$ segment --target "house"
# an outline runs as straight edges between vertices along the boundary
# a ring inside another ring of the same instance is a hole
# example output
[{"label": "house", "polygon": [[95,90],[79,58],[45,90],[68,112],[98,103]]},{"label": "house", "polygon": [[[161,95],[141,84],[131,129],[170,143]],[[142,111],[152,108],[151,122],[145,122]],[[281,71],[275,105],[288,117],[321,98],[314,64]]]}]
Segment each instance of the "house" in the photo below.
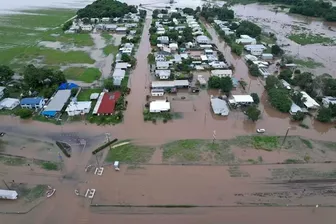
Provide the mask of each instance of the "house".
[{"label": "house", "polygon": [[296,115],[297,112],[302,112],[302,109],[297,105],[293,102],[292,103],[289,113],[292,115]]},{"label": "house", "polygon": [[280,81],[281,81],[283,85],[286,89],[291,90],[291,85],[287,82],[285,80],[281,79]]},{"label": "house", "polygon": [[205,55],[200,55],[201,61],[203,62],[208,61],[208,57]]},{"label": "house", "polygon": [[119,27],[117,25],[113,24],[106,24],[104,27],[105,30],[110,31],[114,31]]},{"label": "house", "polygon": [[122,54],[126,54],[131,55],[133,50],[133,48],[124,47],[119,49],[120,50]]},{"label": "house", "polygon": [[197,81],[199,82],[200,86],[205,86],[207,83],[203,76],[202,75],[198,75]]},{"label": "house", "polygon": [[91,106],[91,101],[80,101],[72,100],[74,101],[70,102],[65,111],[67,112],[68,116],[74,116],[86,114],[90,112]]},{"label": "house", "polygon": [[171,75],[171,71],[169,70],[156,70],[155,73],[156,76],[160,78],[158,79],[169,79],[170,75]]},{"label": "house", "polygon": [[177,26],[176,25],[175,30],[180,31],[184,30],[186,27],[187,26],[179,25],[181,26]]},{"label": "house", "polygon": [[161,53],[163,53],[165,55],[170,55],[171,53],[171,49],[167,47],[164,46],[162,49]]},{"label": "house", "polygon": [[99,18],[90,18],[90,22],[93,23],[98,23],[100,21]]},{"label": "house", "polygon": [[225,62],[221,61],[213,61],[208,64],[213,68],[218,69],[228,68],[228,66]]},{"label": "house", "polygon": [[164,89],[152,89],[151,92],[151,96],[163,96],[164,94]]},{"label": "house", "polygon": [[253,55],[257,56],[262,55],[263,51],[267,48],[263,45],[246,45],[245,44],[244,49],[249,52]]},{"label": "house", "polygon": [[211,76],[224,77],[232,77],[232,70],[228,69],[229,70],[212,70],[211,72]]},{"label": "house", "polygon": [[89,24],[90,25],[86,25],[82,24],[83,25],[80,25],[81,30],[84,31],[92,31],[93,27],[93,26]]},{"label": "house", "polygon": [[215,52],[211,49],[205,49],[204,51],[205,55],[213,55],[214,53]]},{"label": "house", "polygon": [[152,81],[151,84],[151,88],[154,89],[163,89],[180,88],[189,88],[189,81],[187,80],[176,80],[172,81]]},{"label": "house", "polygon": [[245,45],[247,44],[251,45],[255,45],[257,43],[256,39],[251,37],[248,35],[240,35],[240,38],[236,40],[236,43]]},{"label": "house", "polygon": [[333,105],[336,104],[336,97],[326,96],[322,98],[322,103],[324,107],[328,108],[331,103]]},{"label": "house", "polygon": [[244,58],[247,62],[249,60],[253,62],[253,61],[257,61],[259,59],[257,57],[253,55],[248,54],[244,56]]},{"label": "house", "polygon": [[262,59],[265,60],[273,60],[273,54],[267,53],[263,53],[261,56]]},{"label": "house", "polygon": [[137,26],[137,24],[135,23],[129,23],[125,24],[125,27],[130,28],[136,28]]},{"label": "house", "polygon": [[97,115],[110,115],[114,113],[115,105],[121,95],[121,92],[117,91],[116,92],[110,93],[102,92],[100,95],[94,108],[92,114]]},{"label": "house", "polygon": [[45,106],[45,102],[44,98],[40,97],[36,97],[32,98],[25,98],[21,99],[20,104],[20,105],[22,108],[35,109],[39,109],[43,108],[44,104]]},{"label": "house", "polygon": [[202,35],[196,37],[196,42],[199,44],[209,44],[210,43],[210,39],[206,36]]},{"label": "house", "polygon": [[233,105],[248,105],[254,103],[252,96],[248,95],[232,95],[232,99],[229,99],[229,103]]},{"label": "house", "polygon": [[149,108],[149,112],[154,113],[166,112],[170,111],[170,102],[168,102],[164,100],[156,100],[158,101],[154,101],[150,102]]},{"label": "house", "polygon": [[106,22],[110,22],[110,18],[106,17],[103,17],[101,20],[101,22],[108,23]]},{"label": "house", "polygon": [[117,27],[116,30],[117,33],[126,33],[128,29],[127,27]]},{"label": "house", "polygon": [[191,48],[195,46],[195,44],[191,42],[188,42],[185,44],[186,48]]},{"label": "house", "polygon": [[157,39],[158,42],[162,44],[169,44],[169,37],[167,36],[159,36]]},{"label": "house", "polygon": [[155,61],[160,61],[161,62],[166,60],[165,57],[165,55],[159,54],[158,53],[155,57]]},{"label": "house", "polygon": [[116,63],[115,68],[116,69],[121,69],[126,70],[126,69],[131,67],[131,64],[123,62],[118,62],[120,63]]},{"label": "house", "polygon": [[220,99],[216,97],[211,97],[210,102],[211,102],[211,106],[214,113],[214,114],[224,116],[228,116],[229,114],[229,109],[227,104],[225,100]]},{"label": "house", "polygon": [[156,64],[156,69],[160,69],[165,70],[169,69],[169,62],[165,61],[160,62],[162,61],[157,61]]},{"label": "house", "polygon": [[304,106],[305,105],[307,109],[318,109],[320,106],[314,99],[309,96],[306,92],[303,91],[299,92],[302,94],[302,98],[304,98],[307,100],[304,102]]},{"label": "house", "polygon": [[97,100],[100,94],[98,93],[92,93],[90,96],[90,100]]},{"label": "house", "polygon": [[0,109],[4,109],[11,110],[18,106],[20,103],[21,102],[17,99],[13,98],[5,98],[1,101],[0,102]]},{"label": "house", "polygon": [[211,49],[212,47],[212,45],[210,44],[203,44],[199,45],[200,48],[205,49]]},{"label": "house", "polygon": [[165,33],[165,29],[162,27],[158,27],[156,33],[156,34],[161,35]]},{"label": "house", "polygon": [[126,71],[121,69],[115,69],[112,75],[115,87],[116,86],[120,86],[121,84],[121,82],[125,76]]},{"label": "house", "polygon": [[0,99],[4,96],[4,92],[6,88],[7,87],[0,86]]},{"label": "house", "polygon": [[174,63],[181,63],[182,62],[182,58],[181,55],[177,54],[175,54],[174,57],[174,59],[172,59]]},{"label": "house", "polygon": [[137,31],[135,30],[130,30],[129,34],[133,36],[136,35]]},{"label": "house", "polygon": [[79,88],[79,86],[77,84],[73,83],[62,83],[58,88],[58,90],[69,90]]},{"label": "house", "polygon": [[178,44],[176,43],[171,43],[170,42],[169,47],[172,51],[176,51],[178,48]]},{"label": "house", "polygon": [[271,75],[269,71],[265,68],[258,66],[258,69],[261,75],[265,78],[266,78],[270,75]]},{"label": "house", "polygon": [[71,95],[71,90],[69,89],[65,89],[63,90],[58,90],[56,94],[52,97],[50,101],[42,113],[42,115],[51,117],[55,117],[57,113],[61,111],[69,99]]}]

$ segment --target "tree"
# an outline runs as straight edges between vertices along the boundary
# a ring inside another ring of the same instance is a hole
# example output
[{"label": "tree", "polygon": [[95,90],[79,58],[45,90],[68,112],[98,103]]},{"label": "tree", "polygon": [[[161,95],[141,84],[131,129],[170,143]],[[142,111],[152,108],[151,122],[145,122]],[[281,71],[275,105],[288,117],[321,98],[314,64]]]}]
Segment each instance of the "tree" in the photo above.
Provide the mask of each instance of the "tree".
[{"label": "tree", "polygon": [[231,46],[231,52],[233,52],[237,55],[240,56],[242,54],[243,50],[243,46],[239,44],[233,43]]},{"label": "tree", "polygon": [[323,107],[319,109],[316,119],[321,122],[326,123],[330,122],[332,118],[332,112],[331,108],[327,108]]},{"label": "tree", "polygon": [[194,10],[191,8],[185,8],[181,11],[183,11],[183,13],[190,15],[194,15]]},{"label": "tree", "polygon": [[236,34],[237,36],[244,35],[242,34],[248,35],[252,37],[258,37],[261,33],[262,29],[257,25],[249,21],[244,20],[244,21],[241,22],[239,26],[236,30]]},{"label": "tree", "polygon": [[336,79],[330,78],[324,80],[323,91],[324,95],[336,97]]},{"label": "tree", "polygon": [[255,104],[259,104],[260,100],[259,97],[257,93],[251,93],[251,97],[252,97]]},{"label": "tree", "polygon": [[265,89],[268,90],[269,90],[273,88],[278,88],[276,87],[281,86],[281,82],[280,81],[277,77],[273,76],[269,76],[266,78],[266,82]]},{"label": "tree", "polygon": [[216,76],[211,76],[208,81],[208,87],[214,89],[219,89],[221,85],[220,84],[220,78]]},{"label": "tree", "polygon": [[281,71],[278,77],[280,79],[282,79],[290,83],[291,81],[292,75],[292,71],[288,69],[284,69],[286,70]]},{"label": "tree", "polygon": [[248,107],[246,111],[246,115],[248,116],[248,119],[252,120],[254,122],[258,120],[260,116],[261,113],[259,109],[255,106],[251,106],[249,107]]},{"label": "tree", "polygon": [[108,90],[108,91],[112,91],[114,88],[114,86],[113,79],[109,78],[107,79],[105,79],[103,83],[104,88]]},{"label": "tree", "polygon": [[26,108],[21,108],[17,111],[17,115],[20,116],[21,119],[27,119],[31,117],[32,117],[32,111]]},{"label": "tree", "polygon": [[300,87],[302,90],[307,91],[308,88],[312,86],[313,82],[313,74],[308,72],[302,72],[304,73],[297,74],[295,75],[293,80],[293,84]]},{"label": "tree", "polygon": [[256,64],[252,64],[248,67],[249,69],[249,71],[251,75],[256,77],[260,76],[260,74],[258,66]]},{"label": "tree", "polygon": [[123,53],[125,54],[122,54],[121,59],[123,62],[130,62],[131,61],[131,57],[127,54]]},{"label": "tree", "polygon": [[70,20],[66,22],[65,22],[62,27],[63,32],[64,31],[69,30],[72,25],[72,22],[74,21]]},{"label": "tree", "polygon": [[278,88],[272,88],[268,90],[269,101],[273,107],[277,109],[282,112],[287,113],[289,112],[292,104],[292,101],[289,99],[288,92],[286,89]]},{"label": "tree", "polygon": [[273,45],[271,48],[271,52],[272,54],[277,56],[282,55],[284,51],[277,45]]},{"label": "tree", "polygon": [[304,120],[305,114],[303,112],[299,111],[297,112],[296,113],[296,114],[292,116],[292,119],[295,121],[300,121]]},{"label": "tree", "polygon": [[305,103],[307,99],[304,96],[303,98],[303,94],[300,92],[297,91],[293,93],[291,97],[294,103],[300,107],[304,107],[304,103]]},{"label": "tree", "polygon": [[149,64],[155,64],[155,58],[154,54],[150,53],[150,55],[149,53],[147,57],[148,63]]},{"label": "tree", "polygon": [[71,96],[74,97],[77,93],[78,92],[78,88],[72,88],[71,91]]},{"label": "tree", "polygon": [[194,38],[192,34],[193,32],[191,27],[186,27],[183,31],[183,35],[184,37],[186,42],[193,42],[194,40]]},{"label": "tree", "polygon": [[222,92],[226,93],[230,93],[233,87],[233,83],[231,77],[224,77],[220,78],[220,87],[222,91]]},{"label": "tree", "polygon": [[9,68],[8,66],[2,65],[0,67],[0,83],[6,83],[11,80],[13,75],[14,75],[14,71]]}]

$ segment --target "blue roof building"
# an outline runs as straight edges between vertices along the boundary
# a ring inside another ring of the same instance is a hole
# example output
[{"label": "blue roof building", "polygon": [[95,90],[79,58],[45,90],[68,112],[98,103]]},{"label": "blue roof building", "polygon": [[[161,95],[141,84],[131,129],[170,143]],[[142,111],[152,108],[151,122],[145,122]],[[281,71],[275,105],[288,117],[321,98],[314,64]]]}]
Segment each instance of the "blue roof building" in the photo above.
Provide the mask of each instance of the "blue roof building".
[{"label": "blue roof building", "polygon": [[22,108],[35,109],[39,109],[43,108],[43,107],[45,104],[45,102],[43,98],[41,97],[35,97],[33,98],[23,98],[20,102],[20,104]]},{"label": "blue roof building", "polygon": [[58,88],[58,90],[70,90],[74,88],[79,88],[79,86],[77,84],[73,83],[62,83]]}]

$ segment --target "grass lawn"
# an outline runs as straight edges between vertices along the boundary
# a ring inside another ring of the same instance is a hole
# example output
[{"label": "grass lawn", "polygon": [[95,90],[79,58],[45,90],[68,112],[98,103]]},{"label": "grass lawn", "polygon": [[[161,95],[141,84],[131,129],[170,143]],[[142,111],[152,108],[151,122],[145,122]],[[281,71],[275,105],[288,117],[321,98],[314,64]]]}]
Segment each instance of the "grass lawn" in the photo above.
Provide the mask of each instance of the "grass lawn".
[{"label": "grass lawn", "polygon": [[294,59],[293,62],[294,63],[298,65],[312,69],[319,67],[324,67],[324,65],[323,64],[310,59],[305,60],[299,59]]},{"label": "grass lawn", "polygon": [[78,63],[82,63],[93,64],[94,62],[87,53],[82,51],[74,51],[64,52],[52,49],[46,48],[35,47],[37,46],[33,47],[30,47],[25,50],[21,55],[17,57],[18,59],[23,61],[27,61],[38,58],[42,60],[42,62],[48,65],[57,65],[61,64]]},{"label": "grass lawn", "polygon": [[[51,41],[53,42],[58,41],[67,44],[73,44],[78,47],[87,46],[93,46],[94,44],[93,40],[90,35],[89,33],[69,34],[64,34],[63,31],[59,30],[59,32],[54,32],[54,31],[48,35],[43,36],[42,40],[45,41]],[[59,36],[55,36],[56,33]]]},{"label": "grass lawn", "polygon": [[275,149],[279,148],[280,145],[279,144],[278,137],[274,136],[254,136],[252,137],[253,143],[254,148],[258,149],[262,149],[267,151],[271,151]]},{"label": "grass lawn", "polygon": [[118,46],[114,46],[113,44],[111,44],[107,45],[107,46],[103,48],[103,51],[106,56],[110,54],[113,54],[115,56],[118,52],[119,48],[118,50]]},{"label": "grass lawn", "polygon": [[90,101],[90,95],[93,93],[101,93],[102,89],[98,88],[94,89],[82,89],[80,93],[78,94],[77,99],[79,101]]},{"label": "grass lawn", "polygon": [[321,36],[322,35],[317,35],[302,33],[298,34],[292,34],[288,36],[289,39],[301,45],[318,44],[331,44],[335,42],[330,38]]},{"label": "grass lawn", "polygon": [[155,150],[154,148],[142,146],[136,146],[132,144],[125,144],[127,145],[122,145],[118,147],[110,149],[106,158],[105,161],[110,162],[118,161],[126,163],[145,163],[149,161]]},{"label": "grass lawn", "polygon": [[262,42],[268,44],[275,44],[276,42],[275,38],[271,38],[271,37],[265,35],[261,35],[260,40]]},{"label": "grass lawn", "polygon": [[110,34],[106,32],[102,32],[104,33],[101,33],[101,35],[107,42],[111,42],[113,40],[113,36]]},{"label": "grass lawn", "polygon": [[28,14],[8,14],[0,15],[0,41],[1,45],[0,52],[0,60],[2,64],[10,64],[15,57],[25,51],[27,47],[37,44],[44,36],[51,32],[49,29],[53,29],[61,26],[64,22],[70,18],[75,15],[76,11],[72,9],[41,9],[37,10],[28,10],[22,11]]},{"label": "grass lawn", "polygon": [[97,80],[101,77],[101,72],[96,68],[92,68],[76,67],[73,67],[69,68],[64,71],[66,78],[66,79],[82,81],[87,83],[91,83]]},{"label": "grass lawn", "polygon": [[233,163],[237,160],[234,155],[231,151],[226,141],[217,141],[213,144],[211,140],[180,140],[163,145],[163,160],[167,162],[178,163],[193,163],[204,162],[227,163]]}]

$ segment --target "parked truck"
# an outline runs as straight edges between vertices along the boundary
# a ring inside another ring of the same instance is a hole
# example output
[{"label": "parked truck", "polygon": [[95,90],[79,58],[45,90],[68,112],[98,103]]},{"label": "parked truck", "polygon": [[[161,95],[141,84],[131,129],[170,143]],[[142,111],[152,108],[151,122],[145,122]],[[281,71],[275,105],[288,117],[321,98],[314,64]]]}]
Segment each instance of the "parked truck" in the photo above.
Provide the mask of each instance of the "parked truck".
[{"label": "parked truck", "polygon": [[15,191],[11,190],[6,190],[0,189],[0,199],[6,199],[13,200],[17,199],[18,195],[19,194]]}]

